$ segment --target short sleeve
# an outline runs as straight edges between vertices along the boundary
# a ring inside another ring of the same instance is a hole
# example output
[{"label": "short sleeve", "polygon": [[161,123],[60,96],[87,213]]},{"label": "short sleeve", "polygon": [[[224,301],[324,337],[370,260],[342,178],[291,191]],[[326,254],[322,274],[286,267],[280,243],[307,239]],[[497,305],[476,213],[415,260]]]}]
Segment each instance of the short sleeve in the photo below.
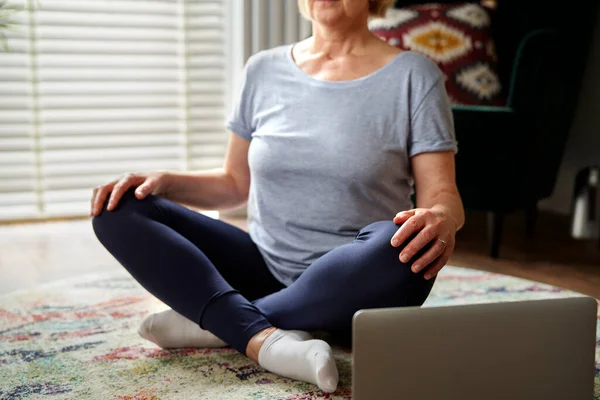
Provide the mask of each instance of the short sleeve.
[{"label": "short sleeve", "polygon": [[458,150],[455,136],[454,125],[450,101],[446,92],[443,78],[439,78],[436,82],[426,93],[412,114],[411,119],[411,126],[408,145],[408,156],[411,157],[421,153],[452,150],[455,154]]},{"label": "short sleeve", "polygon": [[253,98],[252,82],[249,76],[250,59],[244,67],[241,76],[241,83],[232,111],[228,117],[226,123],[226,128],[241,137],[249,141],[252,139],[252,134],[255,130],[252,125],[252,108]]}]

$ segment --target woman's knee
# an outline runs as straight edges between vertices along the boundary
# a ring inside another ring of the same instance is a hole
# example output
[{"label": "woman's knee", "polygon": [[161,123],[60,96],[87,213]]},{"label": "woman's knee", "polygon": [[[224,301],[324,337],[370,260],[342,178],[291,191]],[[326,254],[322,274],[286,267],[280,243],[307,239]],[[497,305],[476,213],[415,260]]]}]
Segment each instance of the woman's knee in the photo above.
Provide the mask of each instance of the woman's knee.
[{"label": "woman's knee", "polygon": [[408,289],[407,292],[406,306],[422,306],[430,294],[436,279],[435,277],[427,281],[423,276],[419,276],[418,279],[414,279]]},{"label": "woman's knee", "polygon": [[[401,252],[406,243],[398,247],[391,246],[391,238],[401,226],[391,221],[376,221],[366,226],[359,231],[355,240],[364,241],[369,244],[365,249],[368,254],[369,263],[363,266],[370,276],[376,271],[379,284],[382,292],[387,290],[391,293],[402,293],[406,294],[407,305],[420,305],[425,301],[433,286],[434,280],[425,280],[423,270],[415,274],[411,269],[411,262],[405,263],[401,262],[399,258]],[[407,239],[407,243],[413,238]]]},{"label": "woman's knee", "polygon": [[362,228],[357,234],[354,240],[358,242],[364,242],[370,246],[368,246],[371,257],[380,260],[399,261],[399,254],[402,247],[393,247],[391,244],[391,239],[400,227],[391,220],[381,220],[370,224]]},{"label": "woman's knee", "polygon": [[355,236],[355,240],[385,242],[387,239],[387,243],[390,244],[391,238],[395,232],[399,229],[401,225],[397,225],[391,220],[380,220],[367,225],[358,231],[357,235]]},{"label": "woman's knee", "polygon": [[98,239],[102,240],[102,235],[107,234],[114,235],[124,228],[124,224],[129,224],[133,221],[132,215],[148,215],[155,211],[155,207],[152,203],[156,201],[156,196],[150,195],[141,200],[137,199],[134,194],[134,187],[125,192],[115,208],[111,211],[107,211],[108,198],[106,200],[101,213],[92,217],[92,225]]}]

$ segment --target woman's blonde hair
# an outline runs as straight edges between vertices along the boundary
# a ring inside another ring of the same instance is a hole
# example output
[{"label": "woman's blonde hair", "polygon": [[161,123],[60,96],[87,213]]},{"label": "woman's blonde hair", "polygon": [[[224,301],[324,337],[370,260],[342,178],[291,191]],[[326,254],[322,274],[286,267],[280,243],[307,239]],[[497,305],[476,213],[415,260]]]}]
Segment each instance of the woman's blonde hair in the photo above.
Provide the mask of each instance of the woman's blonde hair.
[{"label": "woman's blonde hair", "polygon": [[[371,17],[384,17],[387,10],[395,4],[396,0],[369,0],[369,13]],[[300,12],[306,19],[310,20],[310,16],[306,7],[306,0],[298,0],[298,7]]]}]

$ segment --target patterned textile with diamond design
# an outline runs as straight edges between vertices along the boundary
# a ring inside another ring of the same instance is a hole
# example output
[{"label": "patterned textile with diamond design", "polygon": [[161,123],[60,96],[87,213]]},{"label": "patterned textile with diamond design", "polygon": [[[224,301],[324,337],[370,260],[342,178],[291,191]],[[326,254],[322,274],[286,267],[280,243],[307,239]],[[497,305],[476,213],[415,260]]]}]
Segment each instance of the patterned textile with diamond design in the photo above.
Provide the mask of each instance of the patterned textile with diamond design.
[{"label": "patterned textile with diamond design", "polygon": [[505,94],[496,70],[497,58],[493,39],[491,35],[492,11],[476,3],[454,3],[448,4],[430,3],[388,10],[386,17],[372,19],[369,23],[370,30],[380,38],[397,47],[421,53],[435,61],[446,76],[446,89],[453,104],[502,106],[506,103]]}]

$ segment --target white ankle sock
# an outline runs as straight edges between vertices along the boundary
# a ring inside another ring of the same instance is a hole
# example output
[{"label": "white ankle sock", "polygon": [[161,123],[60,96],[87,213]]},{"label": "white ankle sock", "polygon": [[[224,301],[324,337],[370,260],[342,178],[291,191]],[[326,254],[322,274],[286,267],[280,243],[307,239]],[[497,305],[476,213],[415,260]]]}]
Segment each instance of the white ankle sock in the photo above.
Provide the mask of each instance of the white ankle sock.
[{"label": "white ankle sock", "polygon": [[338,372],[330,346],[325,341],[313,339],[308,333],[301,331],[286,331],[278,329],[264,341],[258,355],[260,366],[271,372],[290,378],[315,384],[323,391],[330,393],[335,392],[339,379]]},{"label": "white ankle sock", "polygon": [[210,332],[201,328],[195,323],[170,308],[169,310],[147,316],[142,322],[138,330],[139,335],[144,338],[155,343],[162,348],[176,348],[191,347],[210,348],[223,347],[227,344]]}]

